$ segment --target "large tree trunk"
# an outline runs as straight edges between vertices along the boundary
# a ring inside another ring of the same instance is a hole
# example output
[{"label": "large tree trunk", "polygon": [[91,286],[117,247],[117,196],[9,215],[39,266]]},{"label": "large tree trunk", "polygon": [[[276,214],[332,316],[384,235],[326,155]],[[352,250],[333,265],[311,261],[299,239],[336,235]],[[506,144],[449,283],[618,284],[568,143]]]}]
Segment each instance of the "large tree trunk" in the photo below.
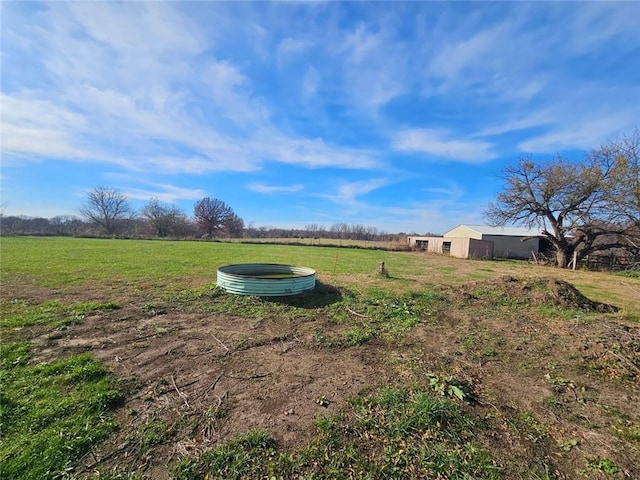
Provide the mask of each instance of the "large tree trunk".
[{"label": "large tree trunk", "polygon": [[566,268],[568,264],[568,253],[567,249],[556,247],[556,256],[557,266],[560,268]]}]

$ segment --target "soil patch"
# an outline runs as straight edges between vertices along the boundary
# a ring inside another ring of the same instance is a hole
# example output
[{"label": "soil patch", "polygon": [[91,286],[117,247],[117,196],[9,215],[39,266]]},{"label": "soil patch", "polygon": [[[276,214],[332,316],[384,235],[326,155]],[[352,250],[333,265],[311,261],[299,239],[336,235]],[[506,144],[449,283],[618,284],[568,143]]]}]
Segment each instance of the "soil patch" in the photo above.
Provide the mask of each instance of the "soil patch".
[{"label": "soil patch", "polygon": [[[385,377],[380,369],[381,346],[374,344],[348,349],[319,349],[308,345],[310,331],[330,322],[326,319],[295,323],[280,319],[263,318],[251,319],[218,315],[165,314],[139,318],[139,312],[132,309],[91,317],[65,331],[43,334],[34,341],[39,351],[38,361],[59,357],[62,351],[67,354],[90,351],[123,380],[128,394],[118,416],[119,423],[128,427],[100,447],[86,462],[86,471],[116,467],[143,471],[152,478],[167,478],[167,464],[241,433],[262,429],[268,431],[284,449],[299,444],[309,435],[316,417],[339,412],[350,398],[367,386],[378,382]],[[163,430],[165,437],[159,445],[145,445],[145,432],[154,425]]]}]

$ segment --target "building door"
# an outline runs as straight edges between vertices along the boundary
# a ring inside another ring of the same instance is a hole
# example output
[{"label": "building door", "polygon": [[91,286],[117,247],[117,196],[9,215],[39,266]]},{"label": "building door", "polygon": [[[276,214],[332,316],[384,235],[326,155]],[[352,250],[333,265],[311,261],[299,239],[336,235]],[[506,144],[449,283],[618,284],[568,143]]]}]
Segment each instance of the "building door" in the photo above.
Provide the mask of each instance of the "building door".
[{"label": "building door", "polygon": [[442,247],[442,253],[448,255],[450,255],[451,249],[451,242],[443,242]]}]

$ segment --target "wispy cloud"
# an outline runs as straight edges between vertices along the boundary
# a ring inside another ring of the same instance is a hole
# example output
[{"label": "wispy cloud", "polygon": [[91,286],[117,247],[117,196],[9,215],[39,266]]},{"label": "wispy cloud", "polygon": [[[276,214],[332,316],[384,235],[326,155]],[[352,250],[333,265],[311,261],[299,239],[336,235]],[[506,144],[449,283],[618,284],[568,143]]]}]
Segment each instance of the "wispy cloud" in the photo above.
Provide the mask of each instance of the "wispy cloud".
[{"label": "wispy cloud", "polygon": [[15,156],[25,159],[33,159],[45,156],[76,159],[91,157],[92,153],[81,146],[74,136],[75,132],[82,131],[87,128],[88,122],[84,116],[63,108],[44,100],[25,98],[15,98],[5,94],[0,94],[0,110],[2,114],[2,126],[0,130],[2,149],[4,153],[10,157]]},{"label": "wispy cloud", "polygon": [[275,186],[277,185],[269,185],[261,183],[252,183],[247,185],[248,189],[255,192],[267,194],[284,194],[298,192],[304,189],[304,186],[300,184]]},{"label": "wispy cloud", "polygon": [[[112,4],[49,4],[42,16],[46,21],[38,27],[43,66],[59,88],[53,96],[36,87],[27,94],[20,92],[5,93],[2,100],[8,111],[23,113],[2,116],[5,152],[37,157],[46,155],[109,162],[138,171],[163,169],[168,173],[203,173],[219,171],[251,171],[261,168],[265,162],[281,162],[306,167],[369,168],[377,164],[370,152],[330,144],[323,139],[301,137],[283,132],[271,121],[269,102],[255,93],[253,83],[239,65],[208,54],[200,58],[207,47],[205,31],[171,4],[134,4],[118,5]],[[285,38],[281,47],[290,54],[305,48],[306,42]],[[315,88],[317,73],[310,69],[308,92]],[[167,155],[167,151],[189,151],[188,157]],[[253,23],[254,34],[266,35],[264,27]],[[107,143],[112,154],[101,154]],[[114,149],[121,149],[125,155],[113,154]],[[140,79],[145,80],[145,88],[141,88]],[[76,31],[84,33],[82,41]]]},{"label": "wispy cloud", "polygon": [[391,100],[405,92],[408,86],[405,67],[408,53],[402,48],[402,44],[387,28],[386,24],[383,19],[377,32],[373,32],[362,24],[352,31],[346,33],[344,37],[340,39],[340,51],[347,56],[344,63],[345,79],[345,85],[350,95],[359,107],[370,109],[375,109],[383,106]]},{"label": "wispy cloud", "polygon": [[370,193],[381,188],[389,183],[389,181],[381,178],[351,182],[344,182],[337,187],[335,193],[331,194],[322,194],[320,196],[328,199],[341,206],[351,208],[361,208],[363,204],[359,201],[359,197]]},{"label": "wispy cloud", "polygon": [[428,193],[437,195],[441,197],[447,198],[451,200],[456,200],[464,196],[464,190],[457,184],[453,183],[447,187],[426,187],[421,190]]},{"label": "wispy cloud", "polygon": [[456,79],[469,70],[487,66],[486,62],[491,55],[491,53],[496,51],[508,35],[508,24],[503,24],[483,30],[466,39],[445,45],[431,63],[431,70],[432,74],[450,79]]},{"label": "wispy cloud", "polygon": [[[508,118],[504,121],[500,123],[493,119],[491,120],[492,124],[477,132],[474,136],[478,138],[484,138],[529,129],[536,127],[554,125],[557,121],[558,117],[547,108],[541,110],[528,112],[523,114],[519,112],[512,118]],[[508,114],[513,116],[513,113]]]},{"label": "wispy cloud", "polygon": [[625,131],[632,123],[632,118],[624,114],[614,114],[600,118],[591,119],[585,122],[584,120],[577,125],[567,125],[557,128],[550,132],[534,137],[517,145],[521,151],[535,153],[558,152],[564,150],[588,150],[606,142],[618,134]]},{"label": "wispy cloud", "polygon": [[314,44],[310,41],[291,37],[287,37],[280,41],[277,47],[276,57],[278,64],[282,65],[287,63],[296,59],[297,56],[302,54]]},{"label": "wispy cloud", "polygon": [[437,159],[446,159],[466,163],[481,163],[495,158],[495,154],[491,150],[492,147],[490,143],[480,140],[468,140],[451,138],[451,133],[443,130],[423,129],[410,129],[398,133],[395,137],[393,145],[396,150],[406,152],[414,152],[427,154]]},{"label": "wispy cloud", "polygon": [[317,92],[321,79],[321,75],[319,71],[313,66],[308,66],[303,78],[302,85],[302,91],[305,96],[309,96],[313,95]]},{"label": "wispy cloud", "polygon": [[198,200],[208,195],[203,189],[191,189],[178,187],[174,185],[164,184],[154,185],[147,189],[131,188],[125,188],[122,192],[130,199],[146,201],[155,198],[163,202],[173,203],[179,200]]}]

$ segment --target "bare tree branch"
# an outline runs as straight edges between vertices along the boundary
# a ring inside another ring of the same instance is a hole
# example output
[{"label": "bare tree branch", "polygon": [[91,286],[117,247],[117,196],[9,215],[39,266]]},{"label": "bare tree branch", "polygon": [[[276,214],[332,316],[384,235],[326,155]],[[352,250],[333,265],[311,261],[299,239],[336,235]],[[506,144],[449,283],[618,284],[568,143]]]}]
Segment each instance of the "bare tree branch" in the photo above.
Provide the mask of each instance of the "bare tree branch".
[{"label": "bare tree branch", "polygon": [[107,234],[112,234],[116,233],[121,222],[127,218],[132,217],[133,211],[126,196],[115,189],[104,187],[98,187],[87,193],[87,203],[84,207],[80,208],[80,213],[89,221],[102,227]]},{"label": "bare tree branch", "polygon": [[588,254],[613,248],[628,248],[638,244],[640,236],[640,131],[636,130],[631,136],[617,139],[589,152],[581,163],[557,157],[548,162],[535,162],[529,157],[522,157],[516,165],[507,166],[503,172],[504,190],[497,195],[496,202],[490,203],[484,215],[495,225],[518,224],[531,227],[535,225],[547,227],[541,234],[556,248],[556,261],[559,266],[565,267],[574,252],[579,259]]}]

